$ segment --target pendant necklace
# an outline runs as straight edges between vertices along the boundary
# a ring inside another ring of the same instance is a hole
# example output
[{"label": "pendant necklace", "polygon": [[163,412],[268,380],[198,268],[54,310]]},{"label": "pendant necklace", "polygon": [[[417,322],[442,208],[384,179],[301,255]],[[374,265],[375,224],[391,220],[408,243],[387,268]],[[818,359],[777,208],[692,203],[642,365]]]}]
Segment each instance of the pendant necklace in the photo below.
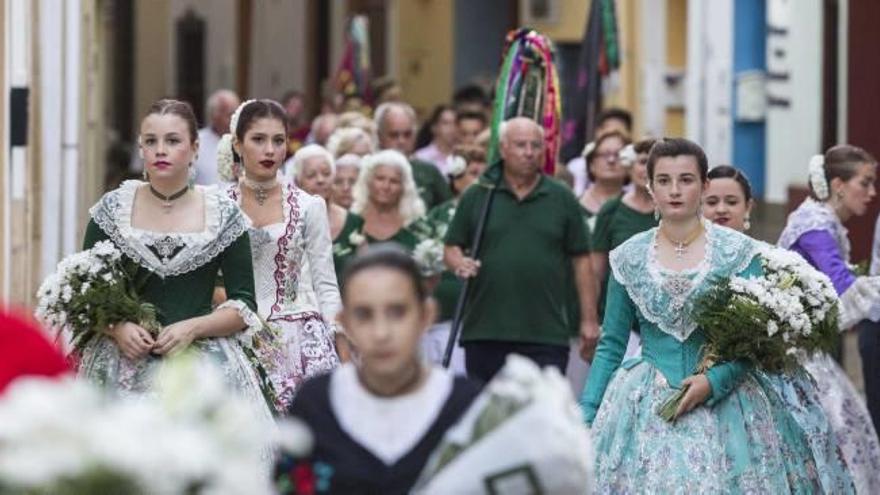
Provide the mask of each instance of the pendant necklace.
[{"label": "pendant necklace", "polygon": [[178,199],[184,195],[189,189],[188,185],[179,191],[175,193],[168,196],[164,195],[154,188],[152,184],[149,184],[149,189],[152,194],[164,203],[162,205],[164,213],[170,213],[171,209],[173,206],[172,202]]},{"label": "pendant necklace", "polygon": [[260,206],[263,206],[269,195],[269,191],[273,189],[278,183],[277,178],[273,178],[266,181],[257,181],[244,177],[243,182],[245,186],[254,191],[256,200]]},{"label": "pendant necklace", "polygon": [[693,232],[683,240],[672,239],[665,231],[661,222],[658,230],[662,233],[665,238],[672,244],[678,261],[682,261],[684,256],[688,251],[689,246],[701,235],[704,229],[701,221],[695,231]]}]

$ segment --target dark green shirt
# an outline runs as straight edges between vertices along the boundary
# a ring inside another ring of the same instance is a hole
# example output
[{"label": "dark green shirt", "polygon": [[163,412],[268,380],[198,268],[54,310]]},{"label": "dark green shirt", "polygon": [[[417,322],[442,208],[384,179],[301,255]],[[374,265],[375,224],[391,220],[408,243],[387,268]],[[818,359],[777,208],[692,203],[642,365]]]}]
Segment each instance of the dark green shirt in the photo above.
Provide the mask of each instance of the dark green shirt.
[{"label": "dark green shirt", "polygon": [[337,237],[333,241],[333,261],[339,287],[341,288],[342,284],[342,278],[346,265],[356,255],[360,239],[352,239],[352,236],[358,237],[363,235],[363,228],[364,222],[363,218],[353,212],[348,212],[342,229]]},{"label": "dark green shirt", "polygon": [[[457,302],[463,285],[462,281],[449,270],[443,270],[440,280],[435,288],[433,296],[437,300],[439,307],[438,321],[445,321],[452,320]],[[447,230],[457,208],[457,199],[451,199],[432,209],[428,215],[428,221],[432,224],[440,239],[443,239],[444,235]]]},{"label": "dark green shirt", "polygon": [[[572,257],[589,253],[589,239],[577,200],[565,186],[542,176],[533,191],[520,202],[506,184],[502,183],[495,196],[484,234],[480,253],[481,266],[478,276],[473,280],[465,316],[462,341],[491,340],[568,346],[570,327],[568,306],[572,303],[568,290],[573,271]],[[489,188],[483,184],[468,188],[462,196],[446,236],[446,244],[468,249],[471,244]]]},{"label": "dark green shirt", "polygon": [[387,242],[393,242],[398,244],[404,248],[407,252],[411,253],[420,242],[420,238],[408,227],[403,227],[392,236],[385,239],[378,239],[368,234],[365,234],[367,244],[373,244]]},{"label": "dark green shirt", "polygon": [[[623,196],[618,196],[605,202],[595,218],[595,222],[591,237],[591,247],[594,252],[609,253],[634,235],[652,228],[658,225],[658,221],[654,217],[653,213],[642,213],[633,209],[623,201]],[[604,314],[607,287],[610,269],[606,271],[600,287],[598,306],[598,314],[600,319]]]},{"label": "dark green shirt", "polygon": [[413,177],[416,184],[419,195],[424,202],[427,211],[444,202],[452,198],[451,189],[441,173],[435,165],[411,157],[410,162],[412,169]]},{"label": "dark green shirt", "polygon": [[658,221],[654,217],[653,212],[645,213],[634,210],[623,201],[623,196],[619,196],[607,201],[602,207],[596,216],[595,225],[591,234],[592,250],[596,252],[608,253],[636,234],[650,229],[658,225]]}]

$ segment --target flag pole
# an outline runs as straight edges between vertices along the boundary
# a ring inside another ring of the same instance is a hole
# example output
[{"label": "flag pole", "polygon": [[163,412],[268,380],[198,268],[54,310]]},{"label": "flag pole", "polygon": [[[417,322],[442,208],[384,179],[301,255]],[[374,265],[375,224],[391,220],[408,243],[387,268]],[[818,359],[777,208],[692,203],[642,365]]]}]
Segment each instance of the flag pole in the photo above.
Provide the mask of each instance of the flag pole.
[{"label": "flag pole", "polygon": [[[466,306],[471,284],[475,277],[470,277],[464,280],[462,289],[457,300],[456,306],[442,363],[443,368],[448,368],[460,331]],[[479,250],[481,246],[482,238],[489,216],[495,194],[503,179],[503,173],[499,173],[494,185],[489,186],[489,191],[481,211],[474,238],[469,253],[473,259],[477,260],[479,255]]]}]

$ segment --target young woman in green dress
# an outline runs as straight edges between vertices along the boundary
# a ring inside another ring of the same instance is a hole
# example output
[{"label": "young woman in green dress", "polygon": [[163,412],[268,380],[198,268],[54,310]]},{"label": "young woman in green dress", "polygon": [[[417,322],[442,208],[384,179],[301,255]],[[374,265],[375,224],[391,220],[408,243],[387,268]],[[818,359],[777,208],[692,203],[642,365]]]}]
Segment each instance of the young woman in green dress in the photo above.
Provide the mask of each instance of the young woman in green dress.
[{"label": "young woman in green dress", "polygon": [[364,218],[363,230],[365,243],[370,244],[384,242],[395,242],[411,252],[421,239],[409,228],[417,220],[425,215],[425,205],[418,194],[409,162],[404,155],[394,150],[386,149],[364,159],[361,172],[353,192],[354,202],[351,210]]},{"label": "young woman in green dress", "polygon": [[[82,352],[79,362],[79,375],[124,394],[150,393],[152,374],[166,356],[189,349],[211,360],[221,367],[228,382],[252,401],[264,417],[269,418],[269,410],[262,396],[261,384],[243,349],[248,348],[261,326],[255,312],[254,282],[247,220],[237,205],[215,187],[189,186],[189,172],[198,151],[196,120],[189,104],[174,100],[160,100],[153,104],[141,124],[139,145],[146,181],[128,181],[104,195],[92,209],[83,245],[87,250],[100,240],[111,240],[137,268],[137,278],[145,281],[138,295],[157,307],[162,330],[155,336],[135,322],[124,322],[108,328],[105,337],[92,340]],[[212,309],[212,295],[219,270],[223,272],[228,301]]]}]

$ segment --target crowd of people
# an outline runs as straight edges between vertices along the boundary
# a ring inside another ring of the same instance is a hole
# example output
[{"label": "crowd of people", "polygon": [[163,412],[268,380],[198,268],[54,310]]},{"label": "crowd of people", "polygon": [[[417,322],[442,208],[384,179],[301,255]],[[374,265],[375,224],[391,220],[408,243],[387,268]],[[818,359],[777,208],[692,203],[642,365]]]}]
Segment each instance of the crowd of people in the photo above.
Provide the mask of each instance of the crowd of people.
[{"label": "crowd of people", "polygon": [[[794,251],[831,279],[841,302],[840,330],[859,330],[868,406],[834,359],[825,353],[804,360],[795,372],[769,373],[734,360],[698,370],[706,337],[692,315],[694,301],[714,280],[761,275],[760,253],[767,245],[748,236],[754,199],[745,173],[729,164],[711,167],[700,145],[681,138],[633,138],[630,113],[614,108],[600,115],[593,142],[553,176],[542,174],[545,143],[543,126],[523,116],[504,121],[498,131],[500,162],[490,164],[489,98],[470,87],[448,104],[439,105],[422,121],[396,90],[380,96],[375,111],[325,111],[308,122],[302,93],[244,101],[227,89],[210,95],[203,129],[187,103],[175,100],[156,101],[141,121],[138,144],[144,180],[129,180],[104,195],[91,211],[83,248],[108,239],[136,264],[145,281],[140,295],[157,307],[162,331],[156,336],[136,322],[113,324],[78,355],[77,374],[125,395],[149,393],[152,372],[169,355],[188,348],[221,366],[228,384],[260,407],[255,422],[287,414],[303,419],[315,436],[314,459],[333,469],[325,493],[408,493],[444,435],[460,419],[513,353],[567,375],[595,449],[595,488],[601,493],[668,492],[876,493],[880,488],[880,396],[876,320],[880,320],[880,258],[865,275],[852,268],[845,220],[864,214],[875,195],[876,159],[855,145],[835,145],[804,168],[811,196],[790,216],[777,246]],[[460,335],[447,373],[440,368],[464,284],[468,284]],[[656,414],[658,404],[678,389],[684,393],[671,424]],[[433,262],[422,253],[433,243],[442,247]]]}]

